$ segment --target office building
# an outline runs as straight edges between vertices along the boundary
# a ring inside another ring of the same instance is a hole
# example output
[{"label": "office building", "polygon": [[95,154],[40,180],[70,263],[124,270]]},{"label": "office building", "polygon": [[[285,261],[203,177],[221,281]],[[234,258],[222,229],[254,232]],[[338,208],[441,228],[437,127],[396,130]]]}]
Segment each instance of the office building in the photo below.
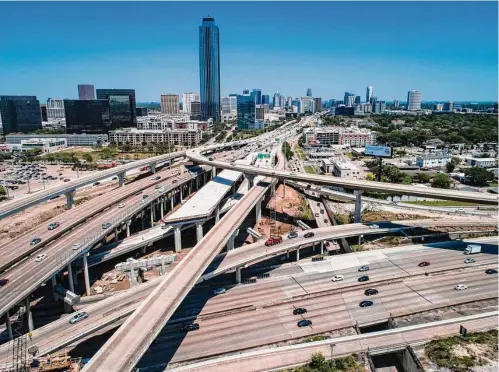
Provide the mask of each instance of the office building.
[{"label": "office building", "polygon": [[361,96],[355,96],[354,103],[356,105],[361,104]]},{"label": "office building", "polygon": [[434,104],[433,107],[433,111],[435,111],[439,112],[443,111],[443,104]]},{"label": "office building", "polygon": [[454,102],[450,101],[445,103],[444,103],[443,107],[443,111],[450,112],[452,112],[454,109]]},{"label": "office building", "polygon": [[393,107],[396,109],[398,109],[400,106],[399,100],[398,99],[394,99],[393,103]]},{"label": "office building", "polygon": [[372,112],[378,114],[383,114],[386,110],[386,105],[385,101],[375,101],[372,105]]},{"label": "office building", "polygon": [[78,85],[78,96],[80,100],[94,100],[95,98],[95,90],[94,85],[84,84],[80,85]]},{"label": "office building", "polygon": [[161,95],[161,113],[166,114],[178,114],[179,112],[179,96],[175,94],[165,94]]},{"label": "office building", "polygon": [[483,168],[488,168],[497,167],[497,159],[493,158],[466,158],[465,160],[468,165]]},{"label": "office building", "polygon": [[199,101],[199,96],[193,93],[184,93],[182,96],[182,112],[190,114],[191,112],[191,102],[195,101]]},{"label": "office building", "polygon": [[103,134],[108,133],[112,126],[110,115],[110,104],[108,99],[101,99],[99,100],[64,100],[66,123],[66,132],[70,134],[79,134],[83,133],[90,134]]},{"label": "office building", "polygon": [[142,146],[143,143],[160,144],[164,144],[172,146],[181,146],[194,147],[198,145],[202,138],[203,131],[187,129],[147,130],[143,130],[135,128],[125,128],[109,132],[109,141],[118,145],[128,144],[132,146]]},{"label": "office building", "polygon": [[263,104],[262,101],[262,96],[261,89],[253,89],[252,94],[254,96],[255,100],[255,104],[258,105]]},{"label": "office building", "polygon": [[192,101],[191,104],[191,112],[190,119],[195,120],[201,120],[201,102],[199,101]]},{"label": "office building", "polygon": [[87,146],[104,145],[108,143],[108,134],[33,134],[29,135],[25,134],[12,134],[6,136],[6,144],[21,144],[23,140],[38,139],[65,139],[68,146]]},{"label": "office building", "polygon": [[335,115],[350,116],[355,114],[355,108],[353,107],[348,107],[343,105],[341,106],[336,106],[335,109]]},{"label": "office building", "polygon": [[300,106],[301,110],[300,113],[305,113],[309,112],[314,113],[314,98],[310,97],[306,96],[308,97],[302,97],[301,99]]},{"label": "office building", "polygon": [[148,109],[145,107],[137,107],[136,109],[136,113],[137,117],[141,117],[148,116]]},{"label": "office building", "polygon": [[321,112],[323,109],[322,102],[322,98],[317,97],[313,99],[314,101],[314,112]]},{"label": "office building", "polygon": [[310,130],[307,134],[307,141],[319,143],[321,146],[340,145],[348,145],[351,147],[362,147],[368,144],[376,144],[376,132],[367,129],[355,127],[350,127],[346,128],[342,127],[317,127]]},{"label": "office building", "polygon": [[366,90],[366,101],[367,103],[371,103],[371,99],[373,95],[373,86],[368,86]]},{"label": "office building", "polygon": [[35,138],[33,139],[27,139],[21,140],[21,151],[28,151],[34,149],[40,149],[42,153],[49,153],[61,150],[67,147],[67,140],[64,138]]},{"label": "office building", "polygon": [[416,90],[413,90],[408,92],[407,99],[407,108],[405,108],[409,111],[412,111],[421,110],[421,103],[422,101],[421,96],[421,92]]},{"label": "office building", "polygon": [[345,92],[344,97],[344,105],[347,107],[353,107],[355,102],[355,94],[347,92]]},{"label": "office building", "polygon": [[434,153],[429,153],[421,155],[416,158],[416,165],[422,168],[437,168],[444,167],[447,163],[451,161],[452,155],[448,153],[440,152]]},{"label": "office building", "polygon": [[252,95],[250,95],[248,91],[244,91],[242,95],[237,95],[237,125],[239,130],[251,130],[255,129],[255,123],[256,107],[255,102]]},{"label": "office building", "polygon": [[308,97],[312,97],[312,93],[311,88],[308,88],[307,91],[306,96]]},{"label": "office building", "polygon": [[64,100],[62,99],[58,99],[48,98],[46,106],[48,119],[61,119],[65,117],[64,104]]},{"label": "office building", "polygon": [[225,114],[237,114],[237,95],[231,94],[231,95],[223,97],[222,98],[222,113]]},{"label": "office building", "polygon": [[292,107],[292,98],[293,97],[289,96],[286,98],[286,102],[285,107],[289,109]]},{"label": "office building", "polygon": [[262,104],[265,104],[270,105],[270,96],[268,95],[262,95]]},{"label": "office building", "polygon": [[16,133],[16,132],[27,133],[40,129],[42,129],[42,117],[40,104],[36,97],[37,96],[0,96],[0,113],[3,129],[3,134]]},{"label": "office building", "polygon": [[362,179],[362,173],[359,167],[349,160],[343,155],[336,155],[328,159],[323,159],[321,162],[321,166],[326,173],[331,173],[337,177],[355,179]]},{"label": "office building", "polygon": [[203,121],[212,118],[214,122],[221,122],[221,116],[220,78],[220,62],[219,39],[219,28],[215,24],[214,18],[208,17],[203,19],[202,24],[199,28],[199,55],[200,77],[200,89],[201,117]]},{"label": "office building", "polygon": [[292,104],[293,112],[300,113],[301,113],[301,100],[296,98],[292,100]]},{"label": "office building", "polygon": [[47,105],[46,104],[42,104],[40,105],[42,120],[44,122],[48,122],[47,107]]},{"label": "office building", "polygon": [[273,107],[275,108],[279,108],[283,107],[282,102],[282,97],[280,93],[278,92],[277,91],[274,95],[273,100]]},{"label": "office building", "polygon": [[111,129],[115,129],[123,127],[136,127],[137,122],[136,115],[136,107],[135,90],[131,89],[97,89],[96,92],[97,100],[101,100],[104,99],[109,101],[109,108],[111,124]]}]

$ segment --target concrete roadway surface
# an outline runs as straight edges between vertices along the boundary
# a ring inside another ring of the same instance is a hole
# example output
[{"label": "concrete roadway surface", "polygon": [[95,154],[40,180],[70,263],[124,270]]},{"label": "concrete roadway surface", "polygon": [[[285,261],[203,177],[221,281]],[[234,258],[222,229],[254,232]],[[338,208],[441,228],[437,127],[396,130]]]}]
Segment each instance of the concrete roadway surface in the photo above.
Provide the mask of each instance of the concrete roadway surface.
[{"label": "concrete roadway surface", "polygon": [[[215,322],[242,318],[252,320],[256,325],[270,306],[287,309],[281,313],[288,317],[290,307],[305,305],[312,315],[315,305],[331,299],[340,304],[351,304],[340,308],[362,320],[363,310],[359,313],[358,302],[362,300],[364,288],[375,287],[380,291],[380,296],[372,296],[377,306],[364,313],[375,314],[379,318],[385,317],[387,311],[395,312],[397,304],[393,303],[389,294],[407,292],[407,300],[413,311],[445,302],[445,295],[452,293],[450,300],[466,298],[476,292],[478,288],[470,286],[471,278],[480,277],[480,283],[497,280],[497,276],[484,274],[485,268],[497,266],[497,238],[482,238],[469,241],[483,246],[485,252],[474,256],[477,262],[473,264],[465,264],[462,249],[465,243],[458,241],[435,243],[432,247],[418,245],[410,247],[400,247],[329,257],[328,262],[302,263],[304,272],[260,280],[255,285],[237,285],[229,288],[226,294],[218,296],[212,294],[213,287],[196,286],[184,300],[162,333],[168,345],[172,344],[168,331],[175,323],[186,317],[192,317],[181,321],[182,325],[197,316],[202,331],[208,330],[212,317]],[[52,352],[88,336],[97,330],[120,319],[129,314],[153,291],[161,279],[159,278],[80,309],[90,314],[88,319],[74,325],[69,324],[70,315],[33,331],[32,344],[39,347],[41,355]],[[370,265],[370,270],[366,273],[371,278],[367,284],[359,285],[357,278],[362,275],[356,269],[365,264]],[[451,290],[460,278],[456,274],[465,276],[469,289],[461,292]],[[0,366],[10,355],[9,348],[7,344],[0,347]],[[446,288],[442,296],[437,287],[443,278],[447,278],[451,289]],[[342,273],[346,278],[341,282],[331,282],[331,276]],[[350,325],[356,320],[348,317],[341,317],[342,324]],[[475,296],[487,296],[485,284]],[[425,260],[431,263],[429,267],[419,268],[418,263]],[[248,336],[254,342],[261,342],[258,332],[253,336]],[[187,340],[196,341],[197,332],[189,334]],[[294,315],[290,330],[294,331],[297,325]],[[178,329],[173,340],[182,341]],[[325,327],[342,325],[334,322],[326,323]],[[321,320],[314,320],[313,328],[320,325]],[[423,276],[424,272],[430,273],[429,277]],[[420,294],[413,293],[413,286]],[[158,339],[162,345],[162,335]],[[229,312],[240,312],[233,315]],[[183,354],[182,347],[178,352]],[[168,358],[163,357],[162,363]],[[204,347],[208,348],[209,341]],[[402,311],[409,310],[402,307]]]},{"label": "concrete roadway surface", "polygon": [[[318,198],[310,197],[309,192],[305,191],[305,196],[308,203],[310,207],[317,224],[318,228],[331,226],[331,222],[326,210],[322,202],[323,201],[317,201]],[[323,213],[320,213],[322,209]]]},{"label": "concrete roadway surface", "polygon": [[[177,308],[219,251],[244,221],[247,215],[264,196],[272,181],[270,178],[266,178],[261,182],[255,184],[247,194],[224,216],[162,281],[134,313],[106,343],[97,353],[84,368],[84,371],[117,371],[122,372],[131,371],[172,315]],[[278,167],[284,167],[284,157],[279,149],[278,154]]]},{"label": "concrete roadway surface", "polygon": [[393,349],[397,350],[408,345],[425,343],[433,339],[454,336],[459,334],[460,325],[466,327],[469,332],[483,331],[497,328],[497,311],[480,314],[433,322],[371,333],[332,338],[327,340],[273,348],[245,352],[234,355],[221,357],[165,370],[175,372],[245,372],[272,371],[296,367],[308,363],[312,354],[319,352],[328,358],[332,355],[330,345],[334,343],[333,357],[345,356],[368,351],[389,350]]},{"label": "concrete roadway surface", "polygon": [[[4,314],[51,277],[73,260],[82,254],[80,250],[71,250],[74,243],[83,243],[87,236],[93,236],[104,231],[101,226],[104,222],[112,221],[121,216],[130,208],[136,208],[143,199],[143,194],[153,195],[156,191],[155,186],[151,186],[143,191],[140,195],[134,195],[123,201],[124,207],[114,206],[96,216],[85,223],[75,228],[53,243],[46,246],[39,250],[37,254],[44,254],[48,256],[41,262],[35,262],[35,257],[32,256],[21,262],[3,275],[2,277],[8,277],[10,281],[7,285],[0,288],[0,315]],[[174,179],[163,180],[157,184],[165,186],[165,194],[169,191],[194,178],[192,174],[188,172]],[[144,205],[144,209],[151,202],[150,197]],[[112,232],[113,226],[107,230]],[[81,249],[86,249],[82,245]]]},{"label": "concrete roadway surface", "polygon": [[[150,177],[128,184],[124,187],[119,187],[105,194],[92,199],[79,206],[76,206],[41,224],[13,239],[6,244],[0,246],[0,272],[30,254],[34,252],[84,221],[88,218],[96,214],[141,190],[161,182],[178,174],[180,170],[176,169],[170,169],[159,171],[154,175],[161,176],[161,180],[153,181]],[[59,222],[60,226],[53,230],[48,230],[48,225],[53,222]],[[42,239],[41,243],[34,246],[30,245],[31,240],[37,237]]]}]

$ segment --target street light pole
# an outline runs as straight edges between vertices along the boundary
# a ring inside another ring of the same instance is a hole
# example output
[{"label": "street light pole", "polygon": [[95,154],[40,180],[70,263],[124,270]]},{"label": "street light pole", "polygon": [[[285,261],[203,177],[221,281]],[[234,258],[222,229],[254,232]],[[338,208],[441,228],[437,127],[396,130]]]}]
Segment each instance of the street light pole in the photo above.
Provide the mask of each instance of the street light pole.
[{"label": "street light pole", "polygon": [[331,368],[333,368],[334,367],[333,362],[333,347],[337,345],[333,343],[334,344],[330,344],[331,354]]}]

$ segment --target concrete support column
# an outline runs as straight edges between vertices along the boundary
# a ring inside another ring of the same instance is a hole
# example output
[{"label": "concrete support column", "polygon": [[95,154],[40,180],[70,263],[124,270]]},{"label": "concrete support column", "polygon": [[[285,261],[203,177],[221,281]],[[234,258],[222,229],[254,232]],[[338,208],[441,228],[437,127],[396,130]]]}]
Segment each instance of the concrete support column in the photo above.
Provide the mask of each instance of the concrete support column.
[{"label": "concrete support column", "polygon": [[361,190],[356,190],[354,191],[356,198],[355,204],[354,219],[354,223],[360,223],[361,221],[362,200],[361,198],[363,191]]},{"label": "concrete support column", "polygon": [[150,222],[152,228],[154,225],[154,208],[153,204],[151,204],[150,209]]},{"label": "concrete support column", "polygon": [[288,250],[286,253],[286,258],[289,259],[290,253]]},{"label": "concrete support column", "polygon": [[298,262],[300,258],[300,251],[299,247],[296,251],[296,261]]},{"label": "concrete support column", "polygon": [[9,311],[7,311],[6,315],[5,313],[6,321],[6,327],[8,332],[9,338],[9,340],[12,340],[13,338],[12,326],[11,323]]},{"label": "concrete support column", "polygon": [[149,165],[151,169],[151,171],[153,174],[156,173],[156,163],[150,163]]},{"label": "concrete support column", "polygon": [[160,276],[161,275],[165,275],[166,271],[166,266],[164,262],[161,262]]},{"label": "concrete support column", "polygon": [[286,196],[286,183],[284,179],[283,181],[283,198],[287,197]]},{"label": "concrete support column", "polygon": [[52,290],[53,296],[54,301],[57,302],[59,298],[59,297],[55,289],[55,288],[57,284],[55,274],[51,279]]},{"label": "concrete support column", "polygon": [[141,224],[142,228],[141,231],[145,230],[145,214],[143,210],[141,213]]},{"label": "concrete support column", "polygon": [[90,296],[91,294],[90,284],[89,273],[87,258],[87,254],[85,253],[83,256],[83,263],[85,287],[87,296]]},{"label": "concrete support column", "polygon": [[180,253],[182,248],[181,235],[181,227],[180,225],[176,225],[174,229],[174,234],[175,252]]},{"label": "concrete support column", "polygon": [[126,222],[126,236],[127,238],[130,237],[130,230],[131,220],[130,220]]},{"label": "concrete support column", "polygon": [[196,191],[199,191],[200,187],[200,179],[199,177],[201,176],[197,176],[195,179],[196,185]]},{"label": "concrete support column", "polygon": [[189,196],[192,192],[192,180],[188,182],[188,194]]},{"label": "concrete support column", "polygon": [[74,287],[73,276],[71,263],[69,263],[67,267],[68,272],[68,276],[69,288],[71,292],[75,293]]},{"label": "concrete support column", "polygon": [[171,209],[169,210],[173,211],[174,207],[174,196],[172,193],[170,200],[171,204]]},{"label": "concrete support column", "polygon": [[254,175],[246,174],[245,173],[245,177],[248,181],[248,190],[250,190],[254,185],[254,180],[255,176]]},{"label": "concrete support column", "polygon": [[67,207],[68,211],[70,208],[71,210],[74,205],[74,200],[75,190],[73,190],[66,193],[65,194],[65,195],[67,199]]},{"label": "concrete support column", "polygon": [[135,270],[133,269],[131,269],[129,275],[130,283],[130,287],[134,287],[135,286],[136,278]]},{"label": "concrete support column", "polygon": [[116,226],[114,229],[114,238],[115,242],[118,242],[119,240],[118,232],[118,228]]},{"label": "concrete support column", "polygon": [[239,229],[237,229],[237,230],[233,232],[229,239],[227,243],[227,251],[233,250],[234,248],[234,244],[235,238],[238,234],[239,233]]},{"label": "concrete support column", "polygon": [[144,254],[146,253],[147,246],[143,246],[142,248],[141,246],[141,253]]},{"label": "concrete support column", "polygon": [[120,173],[116,176],[118,176],[119,186],[122,187],[125,185],[125,173],[123,172],[124,173]]},{"label": "concrete support column", "polygon": [[30,299],[28,299],[30,298],[26,299],[26,310],[27,316],[28,328],[29,332],[32,332],[34,329],[33,319],[32,315]]},{"label": "concrete support column", "polygon": [[321,241],[320,250],[321,255],[323,254],[324,250],[324,241]]},{"label": "concrete support column", "polygon": [[208,173],[206,172],[204,172],[203,174],[203,178],[204,182],[203,180],[203,184],[204,186],[207,182]]},{"label": "concrete support column", "polygon": [[240,267],[236,268],[236,281],[237,283],[241,283],[242,279],[242,269],[243,268]]},{"label": "concrete support column", "polygon": [[196,222],[196,231],[197,243],[199,243],[203,237],[203,222]]},{"label": "concrete support column", "polygon": [[220,209],[219,205],[217,205],[215,213],[215,223],[218,223],[220,219]]},{"label": "concrete support column", "polygon": [[164,216],[164,202],[162,199],[160,202],[160,218],[161,220]]},{"label": "concrete support column", "polygon": [[184,185],[180,186],[179,190],[180,192],[180,202],[183,203],[183,190],[184,186],[182,186]]},{"label": "concrete support column", "polygon": [[275,185],[275,183],[272,183],[271,186],[271,197],[275,195],[276,190]]},{"label": "concrete support column", "polygon": [[262,216],[262,200],[258,200],[256,204],[256,221],[257,223],[261,220]]},{"label": "concrete support column", "polygon": [[212,179],[216,177],[217,173],[217,171],[216,167],[213,167],[212,170]]}]

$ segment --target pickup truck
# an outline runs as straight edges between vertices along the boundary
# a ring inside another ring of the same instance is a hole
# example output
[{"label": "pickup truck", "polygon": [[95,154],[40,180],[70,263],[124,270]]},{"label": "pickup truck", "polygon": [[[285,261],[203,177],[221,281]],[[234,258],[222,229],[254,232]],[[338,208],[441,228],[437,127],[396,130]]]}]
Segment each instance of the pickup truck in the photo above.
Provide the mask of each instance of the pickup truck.
[{"label": "pickup truck", "polygon": [[464,251],[464,254],[470,255],[471,254],[476,254],[481,252],[481,245],[473,244],[471,244],[467,246]]},{"label": "pickup truck", "polygon": [[270,246],[282,243],[282,237],[278,236],[274,236],[276,237],[271,237],[265,241],[265,246]]}]

